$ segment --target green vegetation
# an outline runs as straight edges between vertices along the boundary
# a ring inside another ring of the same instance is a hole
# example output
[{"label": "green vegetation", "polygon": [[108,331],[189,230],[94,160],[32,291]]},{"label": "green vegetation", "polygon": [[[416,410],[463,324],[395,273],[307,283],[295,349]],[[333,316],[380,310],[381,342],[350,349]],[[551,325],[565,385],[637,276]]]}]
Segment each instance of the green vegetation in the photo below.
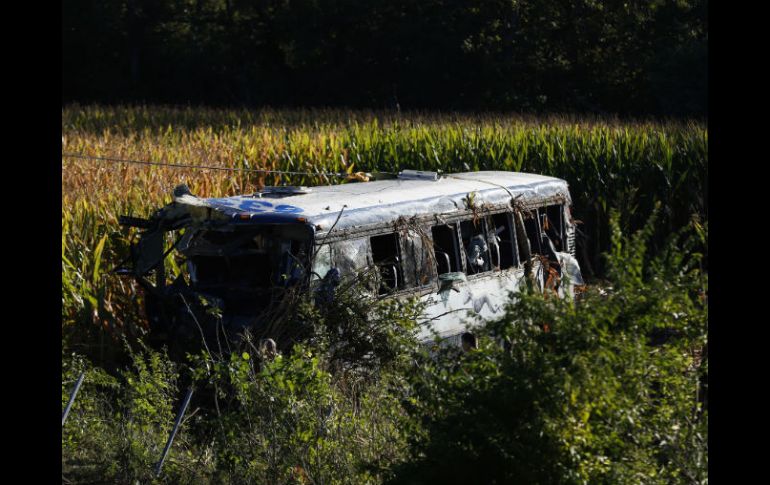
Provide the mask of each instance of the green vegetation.
[{"label": "green vegetation", "polygon": [[[706,238],[705,227],[687,227],[655,255],[646,250],[653,222],[630,239],[622,237],[615,217],[606,291],[592,288],[576,303],[530,293],[513,300],[502,318],[484,325],[481,349],[465,355],[446,350],[432,357],[409,340],[415,303],[368,303],[398,331],[382,332],[384,344],[372,351],[380,365],[374,374],[339,356],[356,356],[357,352],[326,345],[321,329],[307,345],[297,345],[285,355],[270,359],[258,352],[200,353],[181,365],[170,362],[161,352],[141,348],[131,352],[132,365],[116,378],[92,370],[65,428],[63,440],[63,475],[80,483],[97,479],[127,483],[149,481],[173,419],[172,408],[183,393],[182,377],[195,384],[198,394],[165,467],[161,482],[276,483],[470,483],[707,483],[707,409],[705,405],[707,366],[707,279],[700,269],[701,255],[688,250]],[[339,333],[326,322],[348,309],[350,299],[341,294],[332,306],[305,316],[333,337]],[[361,340],[370,325],[366,313],[348,312],[346,328],[351,342]],[[75,355],[63,357],[62,401],[84,362]]]},{"label": "green vegetation", "polygon": [[411,459],[397,466],[393,483],[705,483],[707,479],[707,413],[701,403],[706,389],[701,384],[708,368],[702,352],[707,342],[706,278],[699,269],[701,255],[686,250],[703,241],[688,228],[655,256],[645,251],[654,219],[630,240],[621,238],[617,220],[613,219],[613,251],[608,256],[610,268],[607,291],[592,287],[577,304],[537,293],[523,294],[512,302],[503,318],[485,325],[486,345],[458,361],[449,359],[420,367],[415,387],[418,405],[411,412],[425,427],[427,439],[414,439]]},{"label": "green vegetation", "polygon": [[[461,356],[446,351],[432,358],[412,340],[418,306],[413,302],[370,302],[346,284],[327,308],[299,305],[295,322],[303,322],[306,340],[272,361],[253,347],[197,353],[175,363],[162,350],[145,348],[141,293],[132,282],[108,273],[127,254],[131,235],[116,225],[119,214],[145,215],[170,199],[171,188],[184,181],[199,196],[219,196],[252,191],[261,183],[325,184],[323,176],[294,177],[173,169],[67,159],[62,160],[62,407],[81,369],[89,368],[86,381],[64,428],[62,442],[62,475],[72,482],[149,483],[185,389],[194,383],[195,396],[159,480],[168,483],[431,483],[435,481],[561,483],[703,483],[707,482],[706,333],[707,314],[707,130],[702,123],[607,120],[564,117],[537,118],[322,110],[258,111],[139,107],[68,107],[62,110],[62,151],[91,155],[233,167],[322,171],[395,171],[406,168],[452,171],[482,169],[519,170],[558,176],[569,181],[576,218],[582,220],[584,270],[593,269],[595,282],[576,304],[529,293],[512,300],[503,319],[485,324],[480,350]],[[170,271],[180,271],[178,261],[170,260]]]},{"label": "green vegetation", "polygon": [[[657,229],[663,236],[686,224],[694,214],[707,219],[708,132],[704,124],[692,122],[628,122],[564,117],[536,118],[421,114],[397,115],[390,113],[319,110],[264,111],[127,107],[110,108],[69,106],[62,110],[62,152],[201,165],[318,172],[395,171],[406,168],[451,171],[508,169],[563,177],[570,185],[576,218],[582,221],[581,261],[586,275],[602,275],[603,269],[599,254],[609,248],[608,209],[617,208],[622,228],[639,228],[658,200],[664,205]],[[108,277],[106,273],[127,254],[128,239],[116,223],[120,214],[147,216],[150,211],[170,201],[170,192],[177,183],[185,183],[199,196],[223,196],[254,191],[259,183],[329,184],[324,176],[267,176],[206,170],[186,170],[63,159],[62,176],[63,326],[86,322],[136,333],[143,322],[135,288],[125,279]]]}]

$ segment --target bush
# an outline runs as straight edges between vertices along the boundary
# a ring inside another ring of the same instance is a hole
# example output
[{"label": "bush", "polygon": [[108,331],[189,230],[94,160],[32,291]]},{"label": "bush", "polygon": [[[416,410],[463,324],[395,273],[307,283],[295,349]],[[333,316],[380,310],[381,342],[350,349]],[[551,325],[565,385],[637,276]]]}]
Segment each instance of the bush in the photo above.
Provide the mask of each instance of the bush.
[{"label": "bush", "polygon": [[86,482],[95,478],[107,477],[113,473],[117,457],[117,436],[114,432],[114,425],[117,421],[116,416],[117,397],[120,393],[119,381],[98,368],[94,368],[88,361],[78,354],[67,354],[62,350],[62,411],[67,404],[75,383],[82,372],[85,372],[85,378],[62,431],[62,475],[72,480]]},{"label": "bush", "polygon": [[[67,480],[77,482],[110,481],[118,483],[150,482],[154,477],[154,471],[172,427],[180,396],[178,365],[170,361],[165,353],[152,350],[141,345],[136,349],[127,348],[133,364],[116,376],[110,376],[102,370],[91,365],[81,356],[74,354],[63,358],[62,401],[65,406],[74,381],[82,370],[86,370],[86,377],[63,430],[62,445],[62,474]],[[180,479],[192,466],[189,462],[193,448],[183,436],[176,439],[164,469],[164,479],[174,482]]]},{"label": "bush", "polygon": [[342,369],[365,375],[411,366],[411,359],[419,349],[417,342],[418,320],[424,306],[416,298],[402,299],[378,300],[370,289],[373,285],[370,273],[343,280],[334,291],[334,297],[329,303],[314,306],[312,311],[299,312],[307,321],[312,322],[313,331],[310,341],[328,356],[329,363],[335,368]]},{"label": "bush", "polygon": [[[413,427],[411,419],[403,410],[402,403],[409,390],[402,374],[418,350],[415,337],[418,306],[414,301],[376,301],[361,281],[345,281],[334,290],[334,297],[320,306],[301,301],[294,315],[281,325],[304,328],[305,343],[288,346],[282,355],[268,356],[249,342],[240,350],[221,358],[204,351],[190,360],[198,387],[214,396],[216,412],[208,415],[208,427],[213,435],[217,478],[224,481],[256,483],[379,483],[393,462],[405,459],[406,437]],[[302,331],[275,329],[282,334],[301,334]]]},{"label": "bush", "polygon": [[[349,382],[325,369],[325,359],[305,346],[297,345],[289,353],[264,363],[257,369],[248,353],[230,355],[230,360],[210,364],[208,377],[218,384],[223,411],[218,415],[211,414],[209,425],[215,436],[217,480],[241,483],[379,483],[378,475],[392,461],[401,457],[406,443],[402,423],[406,419],[396,394],[391,391],[395,377],[384,375],[371,384],[351,387]],[[205,375],[205,365],[200,367],[199,379]],[[231,392],[221,392],[223,382]]]},{"label": "bush", "polygon": [[617,217],[612,217],[612,247],[607,257],[608,279],[590,288],[575,302],[527,292],[513,296],[503,318],[482,325],[479,349],[464,354],[453,348],[428,356],[414,340],[420,307],[415,301],[375,301],[364,283],[343,281],[324,305],[311,305],[306,299],[283,325],[295,325],[287,334],[303,336],[303,343],[288,343],[278,356],[264,355],[247,344],[227,354],[200,352],[183,364],[171,361],[166,353],[144,347],[127,348],[131,365],[113,376],[92,365],[83,356],[62,352],[62,406],[81,370],[88,369],[86,380],[62,433],[62,477],[71,482],[145,483],[155,480],[154,471],[185,390],[188,373],[196,389],[193,400],[158,481],[170,483],[442,483],[699,483],[707,481],[706,345],[707,278],[700,268],[701,255],[693,249],[707,246],[707,228],[696,220],[654,255],[648,248],[656,219],[630,238],[623,236]]},{"label": "bush", "polygon": [[609,281],[584,293],[579,304],[528,292],[513,299],[502,319],[486,324],[486,345],[458,360],[441,358],[424,366],[414,379],[420,401],[411,411],[426,425],[425,437],[412,440],[411,461],[398,467],[392,483],[425,483],[455,481],[470,483],[697,483],[707,482],[707,411],[701,406],[702,378],[707,368],[701,353],[707,342],[707,282],[698,265],[700,255],[688,253],[688,248],[705,243],[705,229],[700,226],[694,236],[674,238],[658,255],[647,254],[645,242],[654,228],[654,217],[641,232],[628,239],[622,237],[616,217],[612,218],[613,250],[608,256]]},{"label": "bush", "polygon": [[[402,407],[409,388],[401,374],[416,351],[415,303],[408,301],[375,302],[361,285],[349,282],[335,291],[335,298],[320,309],[303,303],[287,325],[297,324],[305,328],[306,344],[296,343],[274,357],[254,352],[247,341],[236,351],[227,354],[203,352],[189,356],[186,364],[172,362],[166,353],[138,345],[134,350],[125,344],[132,364],[113,377],[92,366],[66,427],[63,442],[63,473],[67,480],[78,482],[104,480],[124,483],[151,482],[185,390],[184,377],[189,374],[195,387],[193,400],[169,454],[160,480],[166,482],[285,483],[380,483],[393,463],[405,459],[406,439],[414,425]],[[83,356],[63,356],[62,400],[66,403],[72,384],[88,361]],[[96,385],[96,375],[112,386]]]}]

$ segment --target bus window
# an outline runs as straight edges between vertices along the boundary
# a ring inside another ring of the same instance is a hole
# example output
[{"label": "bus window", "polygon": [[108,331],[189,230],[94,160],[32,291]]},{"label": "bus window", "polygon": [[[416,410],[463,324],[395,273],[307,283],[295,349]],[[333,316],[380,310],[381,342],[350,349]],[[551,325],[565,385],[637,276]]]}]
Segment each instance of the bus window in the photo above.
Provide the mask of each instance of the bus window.
[{"label": "bus window", "polygon": [[283,252],[280,263],[281,273],[279,274],[277,282],[282,285],[293,286],[301,282],[305,279],[307,271],[307,244],[300,241],[294,240],[282,243]]},{"label": "bus window", "polygon": [[486,223],[482,218],[478,220],[469,220],[461,221],[460,226],[461,236],[466,256],[467,268],[467,274],[471,275],[484,272],[491,270],[490,253],[485,229]]},{"label": "bus window", "polygon": [[430,284],[433,279],[430,250],[429,247],[430,241],[422,237],[421,233],[410,229],[405,232],[403,240],[405,256],[402,261],[402,266],[404,270],[405,285],[408,287],[423,286]]},{"label": "bus window", "polygon": [[555,247],[556,251],[564,251],[566,240],[565,236],[564,213],[564,209],[562,205],[553,205],[545,207],[545,210],[541,210],[541,226]]},{"label": "bus window", "polygon": [[542,254],[541,244],[541,240],[540,236],[541,232],[537,210],[533,210],[524,213],[523,216],[526,235],[529,243],[531,255],[539,254],[538,255]]},{"label": "bus window", "polygon": [[431,234],[433,242],[433,246],[437,267],[437,274],[442,274],[460,271],[460,257],[458,248],[457,229],[456,224],[448,224],[435,226],[431,228]]},{"label": "bus window", "polygon": [[518,264],[516,246],[516,241],[512,227],[512,223],[511,214],[505,213],[492,215],[489,219],[489,242],[493,265],[496,269],[505,270]]},{"label": "bus window", "polygon": [[352,275],[360,273],[370,265],[370,261],[368,255],[368,238],[362,236],[362,238],[342,240],[332,243],[333,253],[333,261],[334,267],[338,268],[342,275]]},{"label": "bus window", "polygon": [[401,261],[398,241],[398,237],[396,233],[392,233],[370,237],[373,263],[378,268],[381,278],[379,294],[383,294],[403,288],[403,273],[401,267]]},{"label": "bus window", "polygon": [[528,239],[529,238],[533,255],[536,254],[542,256],[555,263],[559,261],[556,252],[560,251],[561,243],[557,246],[559,239],[553,236],[561,234],[560,230],[557,234],[556,229],[553,225],[554,221],[548,217],[548,211],[546,207],[530,212],[534,216],[524,220]]},{"label": "bus window", "polygon": [[323,244],[317,248],[314,259],[312,263],[311,281],[323,279],[331,268],[331,248],[329,244]]}]

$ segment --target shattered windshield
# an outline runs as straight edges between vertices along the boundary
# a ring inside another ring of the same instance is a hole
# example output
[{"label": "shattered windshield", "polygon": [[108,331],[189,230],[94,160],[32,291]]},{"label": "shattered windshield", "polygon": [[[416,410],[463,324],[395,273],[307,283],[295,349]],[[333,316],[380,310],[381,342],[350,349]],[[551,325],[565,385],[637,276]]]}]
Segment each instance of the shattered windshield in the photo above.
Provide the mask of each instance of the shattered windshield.
[{"label": "shattered windshield", "polygon": [[282,224],[243,227],[230,227],[224,230],[202,230],[193,234],[182,252],[187,258],[190,277],[192,285],[199,290],[222,288],[246,290],[257,290],[295,285],[304,280],[307,265],[310,236],[306,227]]}]

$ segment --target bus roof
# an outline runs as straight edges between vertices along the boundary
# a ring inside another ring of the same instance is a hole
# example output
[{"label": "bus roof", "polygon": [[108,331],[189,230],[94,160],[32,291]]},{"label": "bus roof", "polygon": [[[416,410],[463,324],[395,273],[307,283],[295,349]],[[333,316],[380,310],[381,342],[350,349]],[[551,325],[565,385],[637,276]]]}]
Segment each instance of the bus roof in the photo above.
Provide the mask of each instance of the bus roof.
[{"label": "bus roof", "polygon": [[527,205],[540,204],[555,200],[570,201],[567,183],[559,178],[527,173],[498,171],[484,171],[452,174],[446,174],[436,180],[398,178],[378,181],[314,187],[308,192],[295,195],[275,194],[250,195],[219,198],[198,199],[197,205],[203,205],[231,216],[233,220],[248,223],[295,222],[299,221],[313,224],[318,232],[327,232],[333,227],[338,230],[389,222],[403,216],[407,217],[436,214],[442,214],[466,210],[468,194],[473,193],[473,205],[487,204],[497,206],[510,203],[513,196]]}]

